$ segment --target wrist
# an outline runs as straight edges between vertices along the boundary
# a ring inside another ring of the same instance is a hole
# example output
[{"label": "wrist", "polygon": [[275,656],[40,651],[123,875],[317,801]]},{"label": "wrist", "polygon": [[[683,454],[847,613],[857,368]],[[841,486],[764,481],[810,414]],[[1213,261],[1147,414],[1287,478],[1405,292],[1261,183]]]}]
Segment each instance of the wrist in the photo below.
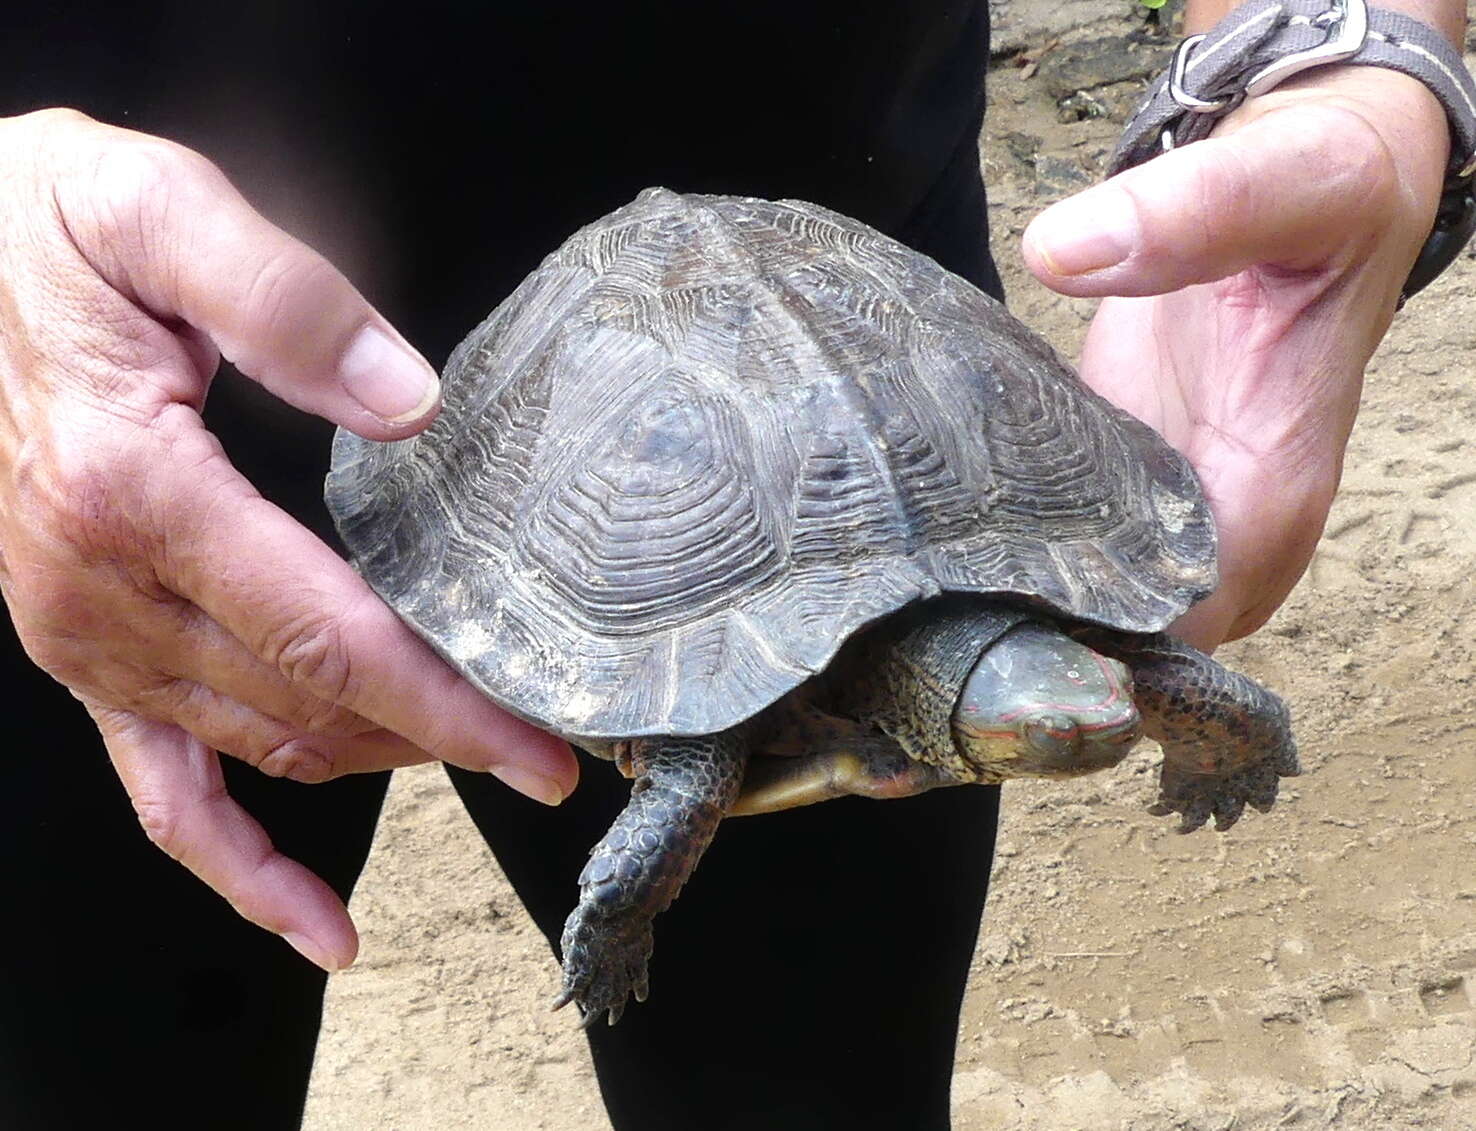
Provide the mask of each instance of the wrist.
[{"label": "wrist", "polygon": [[[1476,85],[1459,51],[1465,14],[1449,0],[1391,0],[1395,7],[1365,0],[1245,0],[1205,32],[1185,37],[1167,70],[1129,121],[1107,167],[1112,175],[1157,157],[1164,150],[1235,131],[1237,116],[1242,124],[1312,92],[1311,102],[1351,118],[1350,144],[1338,145],[1328,156],[1342,172],[1371,174],[1400,189],[1399,217],[1422,215],[1430,221],[1399,294],[1401,301],[1418,292],[1450,264],[1476,231],[1476,206],[1470,174],[1476,163]],[[1192,0],[1191,28],[1227,10],[1220,0]],[[1374,78],[1349,78],[1339,73],[1344,68],[1394,72]],[[1440,130],[1431,97],[1445,114],[1447,130]],[[1418,86],[1397,76],[1409,75]]]}]

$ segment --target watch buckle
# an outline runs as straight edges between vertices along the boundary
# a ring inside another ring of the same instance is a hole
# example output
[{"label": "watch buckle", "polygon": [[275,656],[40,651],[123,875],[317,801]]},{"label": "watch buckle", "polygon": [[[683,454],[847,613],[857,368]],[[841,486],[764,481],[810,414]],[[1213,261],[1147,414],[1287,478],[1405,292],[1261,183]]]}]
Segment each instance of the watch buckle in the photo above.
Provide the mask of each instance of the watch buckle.
[{"label": "watch buckle", "polygon": [[1253,97],[1263,95],[1290,77],[1312,67],[1340,62],[1353,57],[1361,50],[1367,38],[1369,22],[1366,0],[1333,0],[1329,9],[1311,22],[1329,27],[1327,38],[1318,46],[1288,55],[1264,67],[1248,80],[1245,87],[1246,96]]}]

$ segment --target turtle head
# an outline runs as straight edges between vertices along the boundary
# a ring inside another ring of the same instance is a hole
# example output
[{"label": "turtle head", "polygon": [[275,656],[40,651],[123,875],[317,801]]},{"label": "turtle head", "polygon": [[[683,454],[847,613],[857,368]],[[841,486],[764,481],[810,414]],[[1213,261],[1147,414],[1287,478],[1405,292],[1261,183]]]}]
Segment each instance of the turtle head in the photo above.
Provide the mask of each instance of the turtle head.
[{"label": "turtle head", "polygon": [[1131,674],[1122,663],[1098,654],[1046,624],[1027,621],[1008,631],[983,652],[966,680],[952,718],[953,739],[964,760],[978,768],[982,780],[993,781],[1017,777],[1070,777],[1110,767],[1120,761],[1142,734],[1141,717],[1133,701]]}]

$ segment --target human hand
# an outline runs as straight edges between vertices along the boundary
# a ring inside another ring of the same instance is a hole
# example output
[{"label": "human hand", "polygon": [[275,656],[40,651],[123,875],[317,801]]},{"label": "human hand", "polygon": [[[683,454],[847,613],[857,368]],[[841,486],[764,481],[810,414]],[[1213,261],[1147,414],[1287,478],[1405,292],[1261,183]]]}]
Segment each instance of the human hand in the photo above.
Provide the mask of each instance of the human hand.
[{"label": "human hand", "polygon": [[1339,481],[1343,452],[1357,412],[1364,367],[1392,319],[1403,282],[1432,225],[1448,155],[1448,127],[1439,104],[1419,82],[1383,68],[1345,67],[1316,71],[1246,103],[1225,118],[1210,138],[1170,152],[1045,210],[1024,233],[1025,262],[1044,284],[1067,295],[1107,297],[1091,323],[1081,359],[1082,378],[1097,391],[1153,426],[1192,461],[1201,479],[1219,531],[1220,586],[1176,624],[1175,632],[1203,649],[1252,632],[1281,604],[1311,559]]},{"label": "human hand", "polygon": [[210,163],[180,146],[100,124],[68,110],[0,120],[0,587],[26,652],[86,705],[149,836],[250,918],[329,970],[351,963],[358,943],[346,909],[327,883],[275,850],[264,830],[226,795],[217,750],[269,772],[306,782],[435,759],[493,773],[530,796],[556,803],[572,789],[578,771],[566,744],[500,711],[434,655],[331,550],[256,493],[231,465],[199,415],[220,355],[287,402],[374,439],[402,438],[427,426],[439,401],[435,374],[329,263],[258,216]]}]

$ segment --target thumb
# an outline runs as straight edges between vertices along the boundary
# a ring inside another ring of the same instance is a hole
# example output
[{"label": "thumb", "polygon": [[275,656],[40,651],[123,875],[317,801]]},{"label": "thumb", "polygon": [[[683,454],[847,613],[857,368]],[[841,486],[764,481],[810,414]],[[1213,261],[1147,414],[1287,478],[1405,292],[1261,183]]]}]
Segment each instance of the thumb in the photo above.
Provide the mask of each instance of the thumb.
[{"label": "thumb", "polygon": [[1385,146],[1360,114],[1323,103],[1267,113],[1231,132],[1176,149],[1048,208],[1027,227],[1022,243],[1027,266],[1047,287],[1072,296],[1151,296],[1221,279],[1258,265],[1296,272],[1321,270],[1366,256],[1393,216],[1399,190]]},{"label": "thumb", "polygon": [[423,429],[439,403],[439,386],[433,369],[327,260],[259,215],[211,162],[186,148],[139,134],[85,121],[80,128],[98,131],[81,175],[64,179],[57,194],[72,239],[93,268],[114,288],[166,324],[184,322],[206,336],[240,371],[289,403],[373,439],[394,439]]}]

